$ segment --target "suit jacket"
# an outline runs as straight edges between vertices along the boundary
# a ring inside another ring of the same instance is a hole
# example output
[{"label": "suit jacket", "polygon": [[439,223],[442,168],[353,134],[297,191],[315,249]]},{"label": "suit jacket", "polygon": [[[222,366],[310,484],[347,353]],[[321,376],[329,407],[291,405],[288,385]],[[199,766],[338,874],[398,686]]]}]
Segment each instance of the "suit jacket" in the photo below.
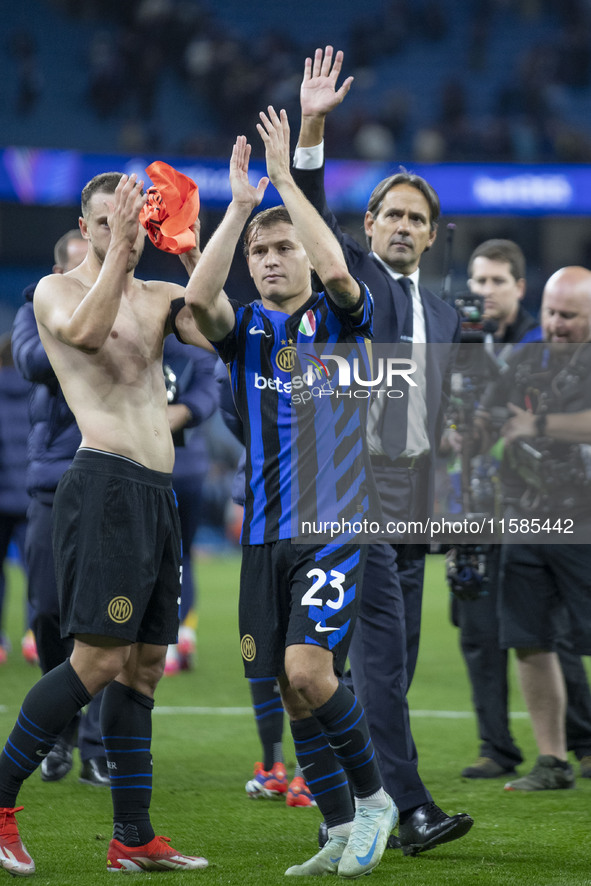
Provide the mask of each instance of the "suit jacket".
[{"label": "suit jacket", "polygon": [[[319,212],[339,240],[351,274],[367,285],[374,299],[374,343],[394,343],[399,342],[409,304],[406,294],[393,277],[352,237],[341,230],[337,220],[327,204],[324,186],[324,167],[314,170],[292,170],[296,182],[306,196]],[[460,319],[456,310],[425,287],[419,286],[424,311],[427,342],[439,344],[436,348],[427,348],[427,431],[432,453],[437,451],[442,430],[443,416],[448,399],[449,379],[454,350],[451,345],[460,341]]]}]

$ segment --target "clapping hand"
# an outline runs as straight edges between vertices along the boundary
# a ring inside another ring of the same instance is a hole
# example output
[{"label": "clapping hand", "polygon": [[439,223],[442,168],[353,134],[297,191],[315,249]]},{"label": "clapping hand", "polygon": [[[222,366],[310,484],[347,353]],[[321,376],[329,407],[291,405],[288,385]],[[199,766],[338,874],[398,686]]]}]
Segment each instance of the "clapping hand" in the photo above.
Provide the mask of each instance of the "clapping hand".
[{"label": "clapping hand", "polygon": [[273,107],[269,106],[266,113],[260,112],[260,118],[262,122],[257,124],[257,129],[265,146],[267,171],[270,179],[274,186],[279,188],[281,183],[291,179],[290,162],[290,130],[286,110],[281,110],[279,116]]},{"label": "clapping hand", "polygon": [[139,227],[139,214],[147,199],[146,194],[142,194],[143,180],[138,180],[135,174],[128,176],[123,174],[113,194],[113,200],[105,201],[107,222],[111,235],[111,242],[127,242],[130,248],[133,248],[137,238]]},{"label": "clapping hand", "polygon": [[248,177],[249,160],[251,153],[251,147],[248,143],[245,136],[238,136],[234,145],[230,162],[230,180],[233,202],[242,205],[248,205],[252,211],[262,200],[269,181],[268,177],[262,177],[256,187],[251,184]]}]

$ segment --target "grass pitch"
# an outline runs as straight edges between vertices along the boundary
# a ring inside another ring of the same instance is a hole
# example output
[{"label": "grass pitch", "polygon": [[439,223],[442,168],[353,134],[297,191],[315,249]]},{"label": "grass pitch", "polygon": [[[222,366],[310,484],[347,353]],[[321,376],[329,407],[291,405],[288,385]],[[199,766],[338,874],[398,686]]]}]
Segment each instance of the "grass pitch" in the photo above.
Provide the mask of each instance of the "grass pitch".
[{"label": "grass pitch", "polygon": [[[247,799],[244,788],[260,751],[239,652],[237,620],[238,555],[202,558],[196,566],[200,588],[198,661],[195,670],[163,679],[158,689],[153,723],[154,789],[151,811],[156,832],[172,837],[172,845],[184,853],[205,855],[211,864],[206,871],[136,875],[142,880],[198,880],[217,886],[273,886],[285,883],[284,870],[314,854],[320,815],[316,809],[289,809],[281,802]],[[591,780],[578,778],[576,790],[533,794],[504,793],[502,779],[476,783],[461,779],[458,772],[477,756],[476,724],[456,629],[450,624],[442,558],[428,557],[421,650],[410,699],[421,774],[438,804],[449,813],[468,811],[476,821],[467,837],[414,858],[404,858],[400,852],[388,850],[371,883],[413,886],[591,886]],[[106,853],[111,831],[110,791],[78,783],[79,763],[77,757],[72,772],[62,782],[45,784],[36,772],[24,785],[18,801],[26,808],[19,815],[21,834],[37,865],[36,886],[92,886],[113,881],[106,869]],[[40,674],[20,657],[24,605],[22,576],[18,567],[8,566],[9,587],[4,626],[14,646],[7,663],[0,667],[0,742],[6,740],[25,693]],[[529,771],[537,753],[514,674],[511,704],[514,733],[527,758],[520,773]],[[295,760],[288,728],[284,732],[285,758],[289,773]]]}]

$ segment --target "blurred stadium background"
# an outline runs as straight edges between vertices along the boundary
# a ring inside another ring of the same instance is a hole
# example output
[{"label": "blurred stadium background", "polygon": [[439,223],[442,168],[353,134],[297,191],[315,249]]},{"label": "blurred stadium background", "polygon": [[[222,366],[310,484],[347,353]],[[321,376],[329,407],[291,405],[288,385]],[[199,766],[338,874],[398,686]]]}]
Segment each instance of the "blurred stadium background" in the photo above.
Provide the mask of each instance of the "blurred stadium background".
[{"label": "blurred stadium background", "polygon": [[[331,116],[327,134],[327,181],[332,204],[352,232],[361,234],[361,219],[368,193],[378,180],[401,164],[425,175],[439,191],[444,213],[438,241],[422,267],[430,287],[439,292],[447,258],[445,224],[456,224],[452,261],[454,290],[464,289],[466,260],[473,246],[489,236],[511,237],[521,243],[528,260],[528,307],[535,313],[545,278],[565,263],[591,266],[591,113],[591,4],[584,0],[374,0],[327,0],[309,7],[297,2],[223,0],[21,0],[3,5],[0,65],[0,332],[9,329],[24,286],[51,270],[53,242],[77,221],[79,192],[86,180],[104,169],[143,170],[153,159],[164,159],[192,175],[200,186],[204,238],[210,234],[228,200],[227,164],[232,141],[242,131],[252,140],[255,158],[261,161],[260,141],[254,127],[258,110],[270,103],[287,108],[295,138],[299,117],[298,91],[305,56],[327,43],[345,49],[345,71],[356,78],[346,102]],[[138,275],[184,280],[179,262],[148,247]],[[244,300],[253,294],[240,260],[236,262],[230,291]]]},{"label": "blurred stadium background", "polygon": [[[350,95],[330,119],[327,132],[327,185],[332,205],[350,231],[361,237],[363,213],[371,187],[401,164],[426,176],[440,193],[443,212],[438,240],[420,266],[427,284],[438,293],[447,267],[446,224],[455,224],[451,285],[456,293],[465,288],[467,258],[476,245],[488,237],[509,237],[522,245],[528,261],[527,307],[536,314],[544,281],[558,267],[591,261],[591,0],[341,0],[305,4],[298,0],[25,0],[3,0],[0,39],[0,334],[9,330],[26,286],[51,270],[55,240],[78,222],[80,189],[91,176],[108,169],[142,172],[152,160],[164,159],[196,178],[201,193],[203,240],[213,231],[229,198],[227,164],[234,137],[243,131],[253,143],[255,173],[262,170],[262,154],[254,125],[259,110],[270,103],[287,108],[295,141],[299,117],[298,95],[304,58],[328,43],[345,50],[345,73],[356,75]],[[230,796],[228,820],[207,816],[204,839],[214,859],[235,858],[236,831],[253,849],[244,855],[253,875],[220,864],[214,882],[261,882],[259,831],[244,814],[244,782],[256,753],[256,737],[236,647],[236,596],[238,561],[223,549],[221,558],[203,556],[197,566],[202,590],[199,667],[163,684],[159,705],[185,705],[187,693],[201,705],[243,705],[244,723],[201,720],[199,733],[176,720],[156,722],[161,733],[168,728],[179,777],[158,802],[176,814],[174,833],[181,833],[185,815],[179,792],[200,794],[204,810]],[[475,724],[424,718],[415,723],[422,767],[441,805],[469,808],[479,823],[465,861],[433,855],[430,881],[470,886],[476,881],[543,886],[590,882],[582,855],[589,820],[586,784],[567,798],[537,798],[535,827],[520,800],[499,800],[497,784],[456,787],[455,774],[474,748]],[[423,647],[413,691],[413,709],[426,713],[440,708],[469,714],[469,689],[454,630],[444,631],[448,602],[441,556],[429,558]],[[219,424],[205,497],[209,519],[198,535],[200,551],[236,540],[237,525],[228,518],[227,506],[236,450],[223,447]],[[32,673],[18,653],[11,662],[18,679],[5,680],[0,718],[6,735]],[[138,276],[184,280],[181,264],[147,245]],[[21,571],[8,597],[13,648],[18,649],[24,623]],[[521,698],[514,688],[512,707],[517,737],[530,759],[536,752]],[[96,797],[88,802],[89,871],[102,862],[104,849],[95,837]],[[228,290],[239,300],[253,296],[241,256],[237,258]],[[80,797],[73,794],[66,820],[61,806],[54,825],[80,833]],[[46,822],[47,789],[31,779],[27,803]],[[64,872],[61,854],[52,868],[59,883],[97,882],[94,873]],[[425,883],[425,868],[404,869],[408,884]],[[309,824],[297,821],[301,853],[311,838]],[[275,832],[274,811],[255,809]],[[108,822],[108,797],[103,797],[103,821]],[[278,881],[263,868],[263,882]],[[281,870],[273,855],[264,864]],[[293,842],[293,824],[283,839]]]}]

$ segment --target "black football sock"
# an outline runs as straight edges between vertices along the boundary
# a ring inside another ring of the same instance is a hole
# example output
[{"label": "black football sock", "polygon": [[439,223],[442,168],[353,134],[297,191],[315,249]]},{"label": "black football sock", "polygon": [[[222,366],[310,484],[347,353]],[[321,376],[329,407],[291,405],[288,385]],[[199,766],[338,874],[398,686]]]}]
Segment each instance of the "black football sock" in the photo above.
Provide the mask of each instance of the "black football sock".
[{"label": "black football sock", "polygon": [[290,722],[297,759],[310,790],[328,826],[332,827],[352,821],[354,817],[354,809],[349,785],[346,774],[335,755],[320,725],[314,716],[305,719]]},{"label": "black football sock", "polygon": [[140,846],[150,842],[155,835],[149,815],[152,787],[151,726],[151,715],[154,704],[153,699],[114,680],[105,689],[101,706],[100,717],[101,728],[111,783],[111,793],[113,805],[113,837],[126,846]]},{"label": "black football sock", "polygon": [[364,711],[357,699],[346,687],[340,683],[333,696],[319,708],[312,711],[328,740],[338,762],[346,772],[356,798],[366,798],[382,789],[381,778]]},{"label": "black football sock", "polygon": [[284,718],[284,710],[276,678],[249,679],[250,689],[256,724],[263,752],[263,766],[265,770],[269,771],[276,762],[283,762],[282,742]]},{"label": "black football sock", "polygon": [[0,756],[0,807],[14,807],[22,782],[33,773],[52,748],[58,737],[80,709],[90,701],[91,697],[67,659],[62,664],[45,674],[32,688],[24,699],[17,721]]}]

